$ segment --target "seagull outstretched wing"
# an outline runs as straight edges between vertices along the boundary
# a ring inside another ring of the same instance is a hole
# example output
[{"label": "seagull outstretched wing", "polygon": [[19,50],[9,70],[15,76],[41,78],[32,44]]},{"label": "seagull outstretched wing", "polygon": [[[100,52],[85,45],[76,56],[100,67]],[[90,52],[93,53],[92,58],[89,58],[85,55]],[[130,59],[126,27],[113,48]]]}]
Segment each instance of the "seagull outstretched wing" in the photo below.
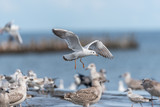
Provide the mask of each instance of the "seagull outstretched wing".
[{"label": "seagull outstretched wing", "polygon": [[10,31],[9,34],[13,37],[14,37],[17,42],[21,44],[23,43],[23,41],[18,31],[14,30],[12,31]]},{"label": "seagull outstretched wing", "polygon": [[83,50],[83,47],[82,47],[80,42],[78,36],[73,33],[73,32],[61,29],[52,29],[52,31],[54,34],[62,39],[66,39],[65,40],[68,45],[68,47],[74,51],[79,51]]},{"label": "seagull outstretched wing", "polygon": [[96,51],[96,53],[97,53],[104,57],[109,58],[113,58],[113,55],[111,53],[103,43],[99,40],[96,40],[90,43],[83,48],[85,48]]}]

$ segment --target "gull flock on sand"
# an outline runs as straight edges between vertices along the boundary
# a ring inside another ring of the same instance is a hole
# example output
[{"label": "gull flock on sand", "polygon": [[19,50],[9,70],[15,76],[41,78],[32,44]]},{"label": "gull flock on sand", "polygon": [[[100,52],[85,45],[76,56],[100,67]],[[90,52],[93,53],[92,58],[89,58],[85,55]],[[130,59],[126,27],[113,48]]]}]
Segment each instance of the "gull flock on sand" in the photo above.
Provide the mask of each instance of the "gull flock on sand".
[{"label": "gull flock on sand", "polygon": [[[0,75],[0,107],[9,107],[21,105],[21,103],[25,101],[28,106],[32,106],[27,103],[27,99],[41,95],[45,95],[48,94],[53,95],[55,87],[56,88],[62,89],[61,90],[65,89],[63,83],[63,79],[60,79],[60,84],[58,88],[55,82],[58,78],[52,78],[46,77],[42,78],[38,78],[37,74],[32,70],[29,70],[27,75],[22,74],[21,70],[17,68],[16,72],[11,75]],[[96,67],[95,63],[90,63],[85,69],[90,71],[90,75],[88,76],[78,73],[74,76],[74,81],[69,88],[70,92],[66,92],[62,95],[62,99],[84,107],[88,107],[93,104],[97,103],[101,98],[101,97],[106,90],[105,84],[110,81],[107,78],[105,69],[101,69],[98,73]],[[83,68],[85,68],[83,61],[82,63],[82,58],[88,56],[93,55],[97,56],[100,55],[104,57],[109,59],[114,58],[112,54],[107,48],[100,40],[96,40],[83,47],[82,46],[79,40],[79,37],[75,34],[73,32],[62,29],[52,29],[52,32],[58,37],[65,40],[67,44],[69,49],[73,50],[74,52],[63,56],[64,61],[70,61],[74,60],[75,62],[75,70],[76,68],[76,60],[80,58],[80,62],[83,64]],[[123,85],[123,81],[121,79],[119,82],[119,86],[118,91],[123,92],[127,92],[126,96],[128,96],[128,97],[132,103],[131,107],[135,103],[139,103],[143,107],[142,103],[148,103],[152,102],[152,107],[154,102],[153,96],[158,97],[160,97],[160,83],[154,80],[149,79],[145,79],[141,80],[131,78],[131,73],[127,72],[119,76],[124,78],[124,82],[127,87],[127,91],[126,89]],[[23,42],[23,41],[19,33],[19,28],[18,26],[13,24],[13,22],[8,22],[4,27],[0,29],[0,33],[7,32],[10,36],[8,42],[10,42],[14,39],[20,46]],[[147,91],[151,96],[151,98],[147,98],[142,96],[143,95],[135,94],[131,91],[133,90],[138,90]],[[82,85],[86,86],[86,88],[80,89],[78,88]]]},{"label": "gull flock on sand", "polygon": [[[26,99],[36,96],[32,94],[29,94],[29,91],[37,91],[38,93],[43,91],[47,92],[51,92],[55,87],[54,80],[50,78],[44,77],[46,78],[37,78],[35,73],[31,70],[28,71],[28,75],[23,75],[20,69],[17,69],[15,73],[9,76],[3,75],[1,75],[0,86],[0,107],[6,107],[22,105],[20,104]],[[29,96],[30,95],[32,96]]]}]

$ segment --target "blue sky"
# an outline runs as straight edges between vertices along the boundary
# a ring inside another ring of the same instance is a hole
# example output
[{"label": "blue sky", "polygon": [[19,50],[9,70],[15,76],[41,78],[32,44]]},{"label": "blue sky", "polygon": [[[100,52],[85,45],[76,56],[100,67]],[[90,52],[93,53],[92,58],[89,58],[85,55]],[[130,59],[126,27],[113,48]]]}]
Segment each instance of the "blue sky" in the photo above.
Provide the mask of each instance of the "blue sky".
[{"label": "blue sky", "polygon": [[3,26],[7,22],[14,19],[15,24],[18,24],[22,30],[48,30],[52,28],[59,28],[79,30],[113,30],[111,31],[118,30],[159,30],[160,28],[160,0],[0,0],[0,26]]}]

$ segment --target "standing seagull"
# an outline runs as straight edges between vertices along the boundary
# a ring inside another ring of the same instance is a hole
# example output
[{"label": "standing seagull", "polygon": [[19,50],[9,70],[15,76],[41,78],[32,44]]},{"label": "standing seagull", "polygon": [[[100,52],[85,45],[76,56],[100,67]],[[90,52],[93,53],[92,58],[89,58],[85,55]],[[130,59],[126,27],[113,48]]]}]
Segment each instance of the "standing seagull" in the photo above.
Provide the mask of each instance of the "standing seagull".
[{"label": "standing seagull", "polygon": [[24,77],[20,77],[18,81],[18,86],[20,86],[15,89],[9,91],[8,95],[10,104],[8,105],[12,106],[15,106],[20,104],[21,106],[21,104],[26,98],[27,92],[27,88],[26,83],[28,79],[28,77],[22,76]]},{"label": "standing seagull", "polygon": [[64,60],[69,61],[75,60],[75,70],[76,68],[76,59],[80,58],[80,62],[83,64],[83,68],[84,68],[84,64],[81,59],[86,56],[94,55],[98,56],[98,54],[99,54],[104,57],[109,58],[113,58],[113,56],[109,50],[105,46],[101,41],[97,40],[94,41],[90,43],[84,47],[82,47],[82,46],[77,35],[76,36],[73,32],[61,29],[52,29],[52,31],[54,34],[62,39],[65,39],[66,43],[67,43],[69,48],[73,50],[74,52],[63,56]]},{"label": "standing seagull", "polygon": [[91,80],[95,79],[96,78],[100,80],[103,91],[103,93],[106,89],[105,84],[105,82],[109,82],[109,80],[107,80],[103,75],[102,77],[101,73],[96,71],[96,65],[94,63],[90,63],[92,64],[89,64],[87,68],[86,69],[86,70],[90,70],[90,76]]},{"label": "standing seagull", "polygon": [[82,89],[76,92],[71,93],[67,93],[64,95],[64,99],[69,101],[75,104],[82,105],[84,107],[88,107],[92,104],[93,104],[97,103],[100,99],[102,94],[102,89],[98,79],[94,79],[92,85],[92,87],[84,89]]},{"label": "standing seagull", "polygon": [[[142,103],[151,102],[152,100],[156,100],[157,99],[152,99],[146,98],[140,95],[132,93],[132,89],[130,88],[129,88],[124,92],[128,92],[128,94],[127,95],[130,100],[135,103],[140,103],[141,107],[143,107],[142,104]],[[130,107],[133,107],[133,103],[132,106]]]},{"label": "standing seagull", "polygon": [[137,80],[132,78],[130,73],[128,72],[125,73],[119,77],[124,77],[125,83],[127,84],[128,88],[131,88],[133,90],[143,90],[144,89],[142,85],[140,84],[142,84],[142,80]]},{"label": "standing seagull", "polygon": [[0,28],[0,33],[1,35],[4,31],[5,32],[9,33],[10,36],[9,41],[12,41],[14,38],[18,43],[22,44],[23,42],[23,41],[20,35],[18,29],[19,31],[19,27],[18,26],[13,24],[13,22],[9,22],[2,28]]},{"label": "standing seagull", "polygon": [[[151,98],[152,100],[153,96],[159,97],[160,100],[160,83],[154,80],[148,79],[144,79],[141,81],[143,81],[141,85],[142,85],[147,92],[151,95]],[[152,107],[153,107],[153,101],[152,103]]]},{"label": "standing seagull", "polygon": [[5,91],[1,86],[0,88],[0,107],[9,107],[9,98],[7,94],[9,92]]}]

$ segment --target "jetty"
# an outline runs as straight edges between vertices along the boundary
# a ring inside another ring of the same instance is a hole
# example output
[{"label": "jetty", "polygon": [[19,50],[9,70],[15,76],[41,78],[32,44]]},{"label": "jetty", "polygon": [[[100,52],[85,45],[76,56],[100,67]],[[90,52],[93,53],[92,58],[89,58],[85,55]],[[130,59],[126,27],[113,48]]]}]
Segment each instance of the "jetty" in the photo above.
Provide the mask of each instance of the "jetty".
[{"label": "jetty", "polygon": [[[36,52],[40,53],[45,52],[51,52],[64,51],[69,50],[66,43],[62,40],[58,38],[54,38],[54,37],[51,39],[45,38],[38,41],[37,41],[33,39],[29,41],[31,42],[24,44],[19,44],[15,42],[4,42],[0,43],[0,54],[9,53],[23,53]],[[122,36],[114,38],[114,39],[108,36],[100,36],[102,37],[96,36],[84,36],[80,37],[80,40],[82,44],[82,46],[84,46],[92,41],[96,39],[101,40],[105,45],[106,46],[110,49],[135,49],[139,46],[134,36],[130,35],[132,36]]]}]

